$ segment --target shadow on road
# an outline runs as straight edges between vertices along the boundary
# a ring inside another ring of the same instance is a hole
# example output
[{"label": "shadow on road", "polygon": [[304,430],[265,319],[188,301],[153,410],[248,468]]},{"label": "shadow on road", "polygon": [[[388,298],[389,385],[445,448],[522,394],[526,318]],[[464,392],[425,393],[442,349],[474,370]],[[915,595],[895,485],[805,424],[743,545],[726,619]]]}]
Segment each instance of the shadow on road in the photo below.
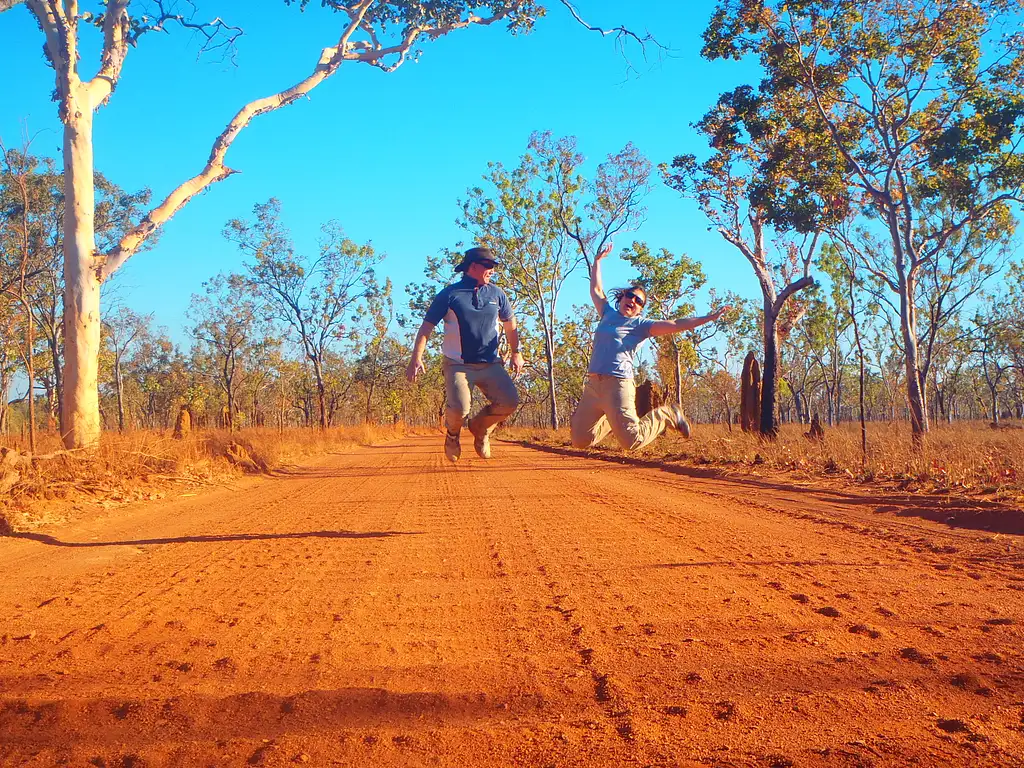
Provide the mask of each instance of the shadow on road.
[{"label": "shadow on road", "polygon": [[246,541],[259,541],[316,538],[355,539],[386,538],[396,536],[419,535],[418,531],[375,531],[364,532],[344,531],[325,531],[254,534],[229,534],[203,535],[116,541],[72,542],[61,540],[49,535],[29,532],[15,532],[6,534],[6,538],[22,539],[34,541],[51,546],[74,548],[156,545],[182,543],[212,543]]},{"label": "shadow on road", "polygon": [[548,445],[527,441],[517,441],[520,445],[547,453],[593,459],[621,465],[658,469],[669,473],[695,478],[721,481],[737,486],[800,494],[838,505],[873,508],[873,512],[880,514],[891,514],[897,517],[915,517],[945,524],[951,527],[986,531],[1005,534],[1024,535],[1024,510],[996,502],[940,496],[919,496],[884,493],[871,493],[861,494],[820,487],[813,488],[769,481],[757,477],[739,476],[711,468],[699,468],[670,463],[666,461],[619,454],[609,454]]},{"label": "shadow on road", "polygon": [[[265,742],[247,762],[254,765],[264,763],[267,739],[288,735],[355,727],[374,728],[430,724],[436,726],[487,719],[499,714],[535,712],[543,705],[538,696],[525,693],[506,700],[494,700],[481,691],[462,694],[427,692],[400,693],[376,688],[345,688],[333,690],[311,690],[297,693],[245,692],[221,697],[195,694],[153,699],[107,698],[43,701],[14,700],[0,703],[0,729],[7,745],[36,746],[89,743],[143,746],[164,741],[167,737],[154,723],[170,726],[176,737],[184,740],[261,739]],[[225,674],[233,674],[234,661],[226,657],[218,670]]]}]

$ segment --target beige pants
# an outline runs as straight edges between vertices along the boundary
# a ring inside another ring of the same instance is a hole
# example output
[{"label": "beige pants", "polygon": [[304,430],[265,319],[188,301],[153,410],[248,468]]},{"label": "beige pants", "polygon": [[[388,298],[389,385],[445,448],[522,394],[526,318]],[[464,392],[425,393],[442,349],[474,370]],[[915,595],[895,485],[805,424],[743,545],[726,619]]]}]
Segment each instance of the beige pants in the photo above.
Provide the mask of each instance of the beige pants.
[{"label": "beige pants", "polygon": [[598,374],[588,374],[583,394],[571,418],[571,437],[573,446],[577,448],[591,447],[599,443],[611,432],[623,449],[632,450],[648,445],[664,431],[672,416],[670,410],[664,407],[654,409],[642,418],[637,417],[635,402],[635,386],[633,380]]},{"label": "beige pants", "polygon": [[502,362],[486,363],[458,363],[446,358],[443,363],[447,399],[446,424],[448,431],[453,434],[458,434],[462,427],[464,418],[469,414],[472,402],[471,388],[476,385],[490,402],[476,414],[471,421],[473,431],[488,432],[514,412],[519,401],[515,385]]}]

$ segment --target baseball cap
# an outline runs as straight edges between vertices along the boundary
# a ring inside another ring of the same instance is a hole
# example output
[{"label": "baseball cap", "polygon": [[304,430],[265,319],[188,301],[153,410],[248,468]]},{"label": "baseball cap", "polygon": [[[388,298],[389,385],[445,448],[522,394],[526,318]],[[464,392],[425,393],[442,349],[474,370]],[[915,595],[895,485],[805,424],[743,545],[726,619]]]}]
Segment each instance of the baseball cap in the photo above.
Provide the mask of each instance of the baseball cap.
[{"label": "baseball cap", "polygon": [[473,263],[489,264],[495,268],[500,265],[490,248],[480,246],[469,249],[465,252],[462,261],[455,268],[455,272],[463,272]]}]

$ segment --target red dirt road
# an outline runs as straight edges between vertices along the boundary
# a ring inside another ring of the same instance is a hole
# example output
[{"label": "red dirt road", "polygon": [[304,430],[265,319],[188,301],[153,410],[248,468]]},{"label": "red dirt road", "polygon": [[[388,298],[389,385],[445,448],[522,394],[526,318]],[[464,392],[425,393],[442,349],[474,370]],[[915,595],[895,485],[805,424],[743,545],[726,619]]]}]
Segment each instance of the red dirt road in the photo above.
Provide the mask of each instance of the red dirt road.
[{"label": "red dirt road", "polygon": [[1019,537],[953,529],[825,492],[777,488],[763,481],[728,482],[497,443],[494,460],[446,464],[437,437],[409,440],[328,457],[314,466],[189,498],[131,507],[67,527],[0,539],[0,766],[141,766],[328,765],[367,766],[1024,766],[1024,551]]}]

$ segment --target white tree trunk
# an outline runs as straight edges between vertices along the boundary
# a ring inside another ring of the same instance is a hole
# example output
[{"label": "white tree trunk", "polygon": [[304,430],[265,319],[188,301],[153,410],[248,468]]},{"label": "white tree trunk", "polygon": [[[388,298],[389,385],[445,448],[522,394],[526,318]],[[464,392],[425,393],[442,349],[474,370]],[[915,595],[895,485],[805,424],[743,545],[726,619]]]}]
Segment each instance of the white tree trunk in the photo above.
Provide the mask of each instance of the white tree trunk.
[{"label": "white tree trunk", "polygon": [[[173,190],[166,199],[126,233],[119,244],[104,256],[97,255],[94,231],[94,192],[92,135],[93,110],[106,101],[117,85],[129,47],[136,43],[128,10],[131,0],[105,0],[101,65],[93,80],[83,83],[79,78],[78,3],[67,0],[0,0],[0,13],[25,2],[45,35],[45,55],[54,69],[64,131],[65,211],[64,219],[65,295],[65,395],[62,406],[63,441],[68,448],[91,447],[99,443],[98,359],[100,351],[100,286],[193,196],[235,172],[223,165],[225,154],[240,131],[256,116],[281,108],[306,95],[321,82],[335,73],[345,61],[363,62],[390,72],[399,66],[420,38],[432,39],[474,25],[487,26],[508,17],[522,2],[515,0],[486,18],[470,12],[463,18],[436,27],[412,26],[398,39],[387,45],[378,40],[379,29],[366,19],[376,0],[362,0],[350,10],[337,46],[324,48],[313,72],[292,87],[244,106],[220,135],[202,172]],[[164,22],[176,21],[195,29],[158,3],[159,17],[140,17],[143,31],[161,29]],[[219,22],[200,28],[218,34]],[[322,386],[320,381],[321,421],[325,421]],[[364,35],[364,39],[352,40],[353,35]]]},{"label": "white tree trunk", "polygon": [[80,83],[68,99],[68,116],[64,133],[65,210],[64,215],[64,258],[65,292],[64,299],[65,373],[62,421],[64,444],[70,449],[97,445],[101,436],[98,393],[98,362],[100,350],[100,282],[97,269],[94,223],[95,208],[92,141],[93,111],[88,89]]},{"label": "white tree trunk", "polygon": [[899,288],[901,329],[905,350],[905,367],[907,379],[907,399],[911,417],[912,437],[915,445],[919,445],[929,430],[928,416],[925,401],[925,393],[920,376],[919,357],[913,287],[905,278]]}]

